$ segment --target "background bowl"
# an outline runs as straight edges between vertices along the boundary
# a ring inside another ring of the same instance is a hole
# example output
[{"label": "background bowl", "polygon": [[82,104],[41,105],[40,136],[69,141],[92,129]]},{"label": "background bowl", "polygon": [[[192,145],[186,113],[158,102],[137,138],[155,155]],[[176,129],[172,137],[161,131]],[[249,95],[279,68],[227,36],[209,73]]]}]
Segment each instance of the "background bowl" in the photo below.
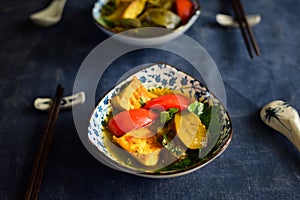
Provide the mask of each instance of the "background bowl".
[{"label": "background bowl", "polygon": [[[88,130],[88,140],[90,141],[90,145],[98,152],[97,159],[108,166],[112,168],[140,176],[154,178],[168,178],[186,174],[194,171],[204,166],[213,160],[223,152],[228,146],[231,140],[232,132],[232,124],[229,116],[222,104],[206,87],[189,75],[166,64],[154,64],[139,71],[124,80],[111,90],[104,96],[96,107],[90,119]],[[112,111],[110,99],[119,93],[122,87],[135,76],[143,83],[146,88],[155,88],[160,87],[178,91],[196,98],[203,103],[210,106],[217,106],[221,108],[218,117],[218,123],[221,127],[217,131],[211,132],[208,137],[208,146],[201,150],[201,160],[198,162],[189,166],[184,169],[175,170],[147,168],[138,168],[117,157],[115,151],[113,154],[111,150],[113,148],[121,149],[111,142],[111,140],[105,133],[108,117]]]},{"label": "background bowl", "polygon": [[196,0],[192,0],[195,6],[194,12],[191,18],[187,22],[186,24],[180,26],[173,30],[165,28],[157,27],[147,27],[131,29],[120,33],[113,32],[103,25],[100,21],[101,16],[100,11],[104,5],[109,1],[107,0],[98,0],[94,5],[92,12],[92,16],[94,20],[97,27],[110,36],[114,36],[114,38],[123,43],[132,45],[143,46],[159,45],[170,41],[175,39],[188,30],[195,22],[198,18],[200,14],[200,3]]}]

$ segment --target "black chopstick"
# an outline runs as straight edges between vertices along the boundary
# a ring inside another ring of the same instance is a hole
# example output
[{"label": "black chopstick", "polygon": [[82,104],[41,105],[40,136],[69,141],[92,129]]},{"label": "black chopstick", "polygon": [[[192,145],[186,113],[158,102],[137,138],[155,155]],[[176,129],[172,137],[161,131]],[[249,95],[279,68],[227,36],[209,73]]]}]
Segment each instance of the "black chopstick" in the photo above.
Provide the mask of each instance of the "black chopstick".
[{"label": "black chopstick", "polygon": [[38,197],[42,181],[43,176],[48,158],[48,156],[52,142],[53,138],[55,125],[57,120],[60,108],[60,103],[62,99],[64,91],[64,88],[60,85],[58,85],[56,91],[55,95],[52,101],[51,110],[50,108],[47,124],[44,132],[42,136],[31,173],[31,175],[27,187],[24,198],[26,200],[38,199]]},{"label": "black chopstick", "polygon": [[[260,51],[256,41],[253,34],[252,30],[247,21],[245,12],[240,0],[231,0],[236,17],[237,20],[245,43],[250,57],[253,58],[253,55],[250,44],[251,41],[251,44],[257,56],[261,55],[260,54]],[[249,41],[250,38],[250,42]]]}]

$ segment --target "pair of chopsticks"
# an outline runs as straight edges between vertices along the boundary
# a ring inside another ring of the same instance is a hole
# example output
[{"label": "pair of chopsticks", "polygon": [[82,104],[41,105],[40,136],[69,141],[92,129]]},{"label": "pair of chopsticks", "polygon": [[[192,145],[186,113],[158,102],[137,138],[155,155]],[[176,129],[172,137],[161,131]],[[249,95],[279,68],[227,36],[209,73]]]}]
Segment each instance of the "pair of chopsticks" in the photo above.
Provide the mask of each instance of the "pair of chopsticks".
[{"label": "pair of chopsticks", "polygon": [[[250,57],[253,58],[253,55],[250,44],[251,43],[252,46],[257,56],[261,55],[260,54],[260,51],[253,34],[252,30],[247,21],[245,12],[240,0],[231,0],[232,5],[241,31],[245,43]],[[250,42],[249,41],[250,39]]]},{"label": "pair of chopsticks", "polygon": [[62,99],[64,91],[64,88],[60,85],[58,85],[56,91],[55,95],[52,101],[51,110],[50,108],[47,124],[44,132],[42,136],[36,156],[27,188],[25,194],[24,199],[27,200],[38,199],[39,192],[41,187],[42,181],[43,176],[48,158],[49,153],[53,138],[55,125],[57,120],[60,108],[60,103]]}]

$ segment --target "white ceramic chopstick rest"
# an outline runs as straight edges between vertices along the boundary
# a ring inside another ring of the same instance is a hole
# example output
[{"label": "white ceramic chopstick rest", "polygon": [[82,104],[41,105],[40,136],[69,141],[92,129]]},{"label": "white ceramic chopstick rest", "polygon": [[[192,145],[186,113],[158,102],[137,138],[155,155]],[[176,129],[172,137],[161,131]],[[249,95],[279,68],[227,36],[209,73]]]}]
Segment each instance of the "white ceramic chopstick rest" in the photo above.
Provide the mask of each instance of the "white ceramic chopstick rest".
[{"label": "white ceramic chopstick rest", "polygon": [[[228,27],[234,28],[238,28],[239,26],[238,22],[232,17],[228,15],[222,14],[218,14],[217,13],[216,18],[217,23],[223,26]],[[258,25],[261,21],[261,16],[256,14],[254,15],[247,15],[246,18],[249,25],[250,26],[252,27]]]},{"label": "white ceramic chopstick rest", "polygon": [[37,12],[30,15],[30,19],[36,24],[40,26],[46,27],[51,26],[56,24],[61,20],[65,5],[67,1],[68,0],[52,0],[52,2],[45,8]]},{"label": "white ceramic chopstick rest", "polygon": [[[85,101],[85,93],[81,91],[73,95],[65,97],[62,98],[61,105],[60,109],[65,109],[70,108],[78,104],[83,104]],[[40,110],[45,111],[49,110],[51,108],[52,100],[51,98],[36,98],[34,102],[34,106],[35,108]]]},{"label": "white ceramic chopstick rest", "polygon": [[276,100],[266,105],[261,109],[260,116],[262,120],[264,123],[278,131],[284,135],[295,145],[299,152],[300,152],[300,121],[298,112],[292,106],[285,102],[280,100]]}]

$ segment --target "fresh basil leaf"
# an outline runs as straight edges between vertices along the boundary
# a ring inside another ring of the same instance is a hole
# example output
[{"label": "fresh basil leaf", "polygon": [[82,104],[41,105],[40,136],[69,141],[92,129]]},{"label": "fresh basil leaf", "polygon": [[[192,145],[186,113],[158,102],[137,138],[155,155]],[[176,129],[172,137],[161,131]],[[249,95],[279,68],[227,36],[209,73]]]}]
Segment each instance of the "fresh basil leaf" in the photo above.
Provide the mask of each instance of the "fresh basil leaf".
[{"label": "fresh basil leaf", "polygon": [[212,107],[206,107],[203,111],[201,115],[199,116],[202,123],[203,124],[204,124],[206,128],[208,128],[211,120],[211,115]]},{"label": "fresh basil leaf", "polygon": [[188,106],[188,110],[191,112],[195,112],[197,108],[198,102],[194,102],[192,103]]},{"label": "fresh basil leaf", "polygon": [[175,114],[180,110],[177,108],[170,108],[168,111],[171,118],[173,118],[174,114]]},{"label": "fresh basil leaf", "polygon": [[[221,123],[219,123],[219,119],[220,113],[221,111],[219,106],[213,106],[209,107],[206,107],[203,112],[200,116],[200,119],[201,121],[205,126],[207,128],[212,124],[217,125]],[[214,123],[211,122],[213,121]]]},{"label": "fresh basil leaf", "polygon": [[177,108],[171,108],[167,111],[162,111],[160,114],[160,123],[163,124],[164,124],[169,121],[174,117],[174,113],[175,114],[180,110]]},{"label": "fresh basil leaf", "polygon": [[199,157],[202,158],[209,154],[209,152],[211,152],[218,141],[222,131],[222,124],[221,120],[220,115],[222,111],[220,106],[211,106],[213,107],[208,107],[202,115],[202,117],[201,122],[202,120],[205,121],[201,123],[206,123],[205,125],[207,129],[207,138],[208,136],[206,147],[202,148],[201,152],[200,150],[199,153]]},{"label": "fresh basil leaf", "polygon": [[163,124],[164,124],[170,120],[169,113],[168,111],[164,111],[160,112],[160,123]]},{"label": "fresh basil leaf", "polygon": [[188,106],[188,109],[189,111],[194,113],[199,116],[203,113],[204,108],[204,104],[200,102],[194,101],[196,102],[194,102]]}]

